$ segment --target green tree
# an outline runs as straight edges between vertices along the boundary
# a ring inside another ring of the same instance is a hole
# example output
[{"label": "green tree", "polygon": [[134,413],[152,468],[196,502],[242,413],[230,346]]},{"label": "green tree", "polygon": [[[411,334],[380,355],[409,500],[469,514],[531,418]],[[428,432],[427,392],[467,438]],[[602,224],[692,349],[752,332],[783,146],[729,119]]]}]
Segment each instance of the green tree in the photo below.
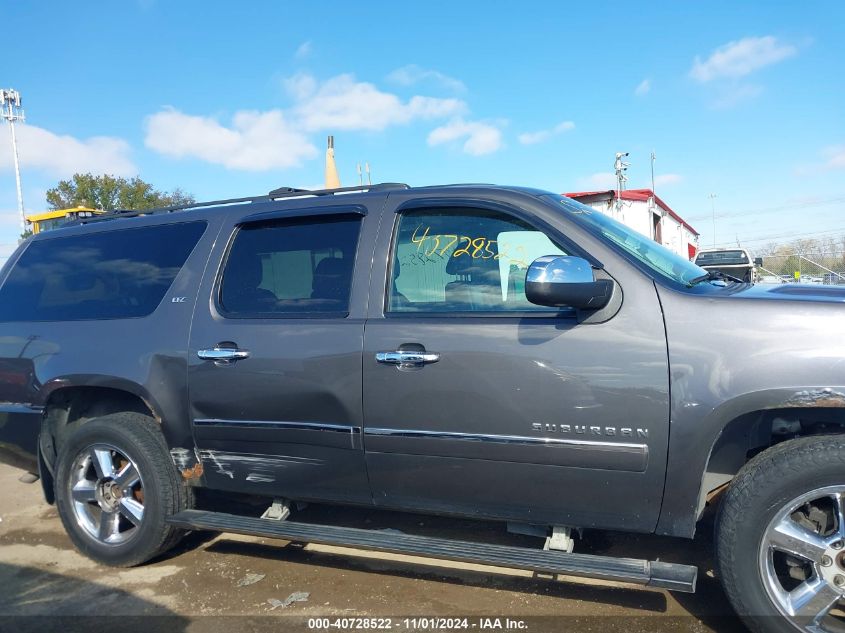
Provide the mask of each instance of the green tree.
[{"label": "green tree", "polygon": [[130,210],[141,210],[159,207],[174,206],[194,203],[194,197],[178,188],[170,192],[156,190],[153,186],[137,177],[129,179],[106,174],[99,176],[77,173],[69,180],[60,181],[57,186],[47,191],[46,197],[48,205],[53,209],[61,209],[82,206],[105,210],[125,209]]}]

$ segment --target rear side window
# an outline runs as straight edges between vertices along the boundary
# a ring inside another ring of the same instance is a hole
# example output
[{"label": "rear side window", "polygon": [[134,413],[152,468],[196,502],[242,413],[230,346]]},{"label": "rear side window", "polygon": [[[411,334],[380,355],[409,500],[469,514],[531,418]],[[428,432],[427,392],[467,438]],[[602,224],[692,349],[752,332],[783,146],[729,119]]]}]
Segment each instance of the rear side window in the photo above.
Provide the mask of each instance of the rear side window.
[{"label": "rear side window", "polygon": [[225,264],[219,296],[222,310],[228,317],[273,317],[309,314],[344,316],[348,313],[349,298],[361,220],[360,216],[340,215],[328,217],[278,220],[244,225],[237,232]]},{"label": "rear side window", "polygon": [[206,222],[190,222],[111,231],[35,241],[27,247],[0,290],[0,321],[57,321],[143,317],[152,313],[160,303],[206,228]]},{"label": "rear side window", "polygon": [[744,265],[751,264],[745,252],[741,250],[726,250],[722,251],[707,251],[699,253],[694,263],[699,266],[718,265]]}]

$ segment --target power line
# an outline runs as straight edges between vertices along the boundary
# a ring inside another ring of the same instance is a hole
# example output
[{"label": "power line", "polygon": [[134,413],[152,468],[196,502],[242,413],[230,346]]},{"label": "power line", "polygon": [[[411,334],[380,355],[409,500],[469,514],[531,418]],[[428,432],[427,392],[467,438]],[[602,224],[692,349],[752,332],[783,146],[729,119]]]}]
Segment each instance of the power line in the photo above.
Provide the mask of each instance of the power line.
[{"label": "power line", "polygon": [[[773,207],[761,208],[748,211],[735,211],[722,213],[715,216],[716,218],[737,217],[789,210],[809,208],[819,206],[824,206],[841,202],[845,202],[845,196],[797,204],[784,205]],[[711,219],[712,215],[701,215],[688,218],[690,222],[694,221]]]},{"label": "power line", "polygon": [[[769,241],[773,241],[778,239],[789,238],[793,240],[807,237],[831,235],[845,235],[845,227],[830,229],[815,232],[799,233],[789,233],[766,236],[741,241],[744,243],[752,243]],[[734,246],[734,242],[725,242],[717,245],[717,247],[726,245],[730,246]]]},{"label": "power line", "polygon": [[[845,235],[845,226],[844,228],[827,231],[822,231],[810,233],[803,233],[799,234],[793,233],[767,236],[745,240],[740,240],[744,243],[750,243],[772,241],[788,238],[792,241],[805,238],[816,238],[828,236],[834,236]],[[723,245],[735,246],[735,242],[723,242],[717,246],[725,246]]]}]

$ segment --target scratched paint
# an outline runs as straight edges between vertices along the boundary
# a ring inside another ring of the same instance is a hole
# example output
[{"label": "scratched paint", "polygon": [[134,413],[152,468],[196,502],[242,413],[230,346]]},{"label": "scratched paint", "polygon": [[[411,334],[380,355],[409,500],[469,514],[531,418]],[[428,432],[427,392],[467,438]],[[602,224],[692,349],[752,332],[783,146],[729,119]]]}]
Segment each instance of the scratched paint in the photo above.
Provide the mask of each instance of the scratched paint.
[{"label": "scratched paint", "polygon": [[275,477],[264,473],[252,472],[247,475],[245,479],[249,482],[260,483],[269,483],[275,481]]},{"label": "scratched paint", "polygon": [[177,447],[170,450],[171,458],[175,466],[181,470],[189,468],[194,457],[193,452],[185,448]]},{"label": "scratched paint", "polygon": [[195,452],[185,448],[180,447],[176,447],[170,450],[171,459],[183,477],[187,482],[193,483],[203,475],[204,470],[203,465],[199,457]]},{"label": "scratched paint", "polygon": [[833,390],[829,388],[824,389],[806,390],[798,392],[787,401],[786,406],[793,407],[815,407],[838,408],[845,408],[845,394]]},{"label": "scratched paint", "polygon": [[201,450],[198,457],[221,475],[234,479],[236,474],[240,475],[244,471],[246,471],[245,480],[254,483],[269,483],[275,481],[278,471],[288,467],[319,466],[325,464],[324,460],[311,458],[292,456],[239,453],[211,450]]}]

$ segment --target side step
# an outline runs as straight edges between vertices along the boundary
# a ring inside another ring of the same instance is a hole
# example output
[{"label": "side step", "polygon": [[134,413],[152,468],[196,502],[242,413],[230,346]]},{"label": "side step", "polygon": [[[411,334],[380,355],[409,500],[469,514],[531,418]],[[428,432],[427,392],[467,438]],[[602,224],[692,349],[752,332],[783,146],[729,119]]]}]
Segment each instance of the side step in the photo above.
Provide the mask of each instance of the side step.
[{"label": "side step", "polygon": [[197,510],[186,510],[168,518],[168,523],[185,529],[218,531],[304,542],[353,547],[369,550],[415,555],[519,569],[525,569],[548,574],[558,574],[618,581],[691,593],[695,590],[698,569],[693,566],[636,559],[607,557],[595,555],[536,550],[526,548],[393,533],[389,532],[287,521],[279,521]]}]

